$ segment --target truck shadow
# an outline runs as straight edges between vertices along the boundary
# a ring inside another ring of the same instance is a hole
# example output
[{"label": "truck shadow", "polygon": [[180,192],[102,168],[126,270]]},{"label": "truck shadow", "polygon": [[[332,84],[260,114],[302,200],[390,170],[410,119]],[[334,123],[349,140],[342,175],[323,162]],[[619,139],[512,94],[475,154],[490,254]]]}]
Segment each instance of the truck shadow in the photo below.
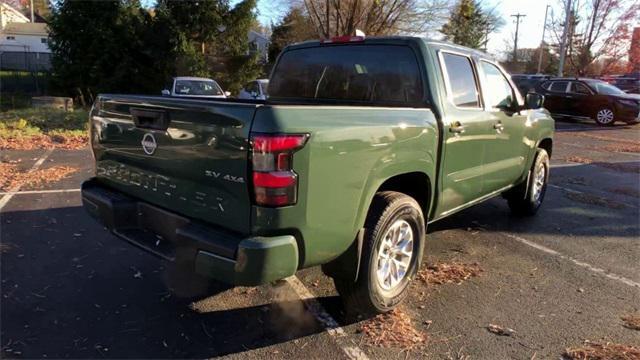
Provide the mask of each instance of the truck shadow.
[{"label": "truck shadow", "polygon": [[115,237],[95,223],[80,206],[1,213],[0,220],[2,227],[0,326],[3,342],[3,357],[16,357],[15,352],[26,358],[135,358],[207,358],[258,349],[320,333],[323,329],[295,296],[279,287],[235,288],[190,276]]},{"label": "truck shadow", "polygon": [[535,217],[519,217],[511,214],[506,201],[501,196],[471,207],[428,226],[429,233],[452,229],[481,228],[492,231],[504,231],[532,235],[560,236],[565,235],[588,238],[603,236],[636,239],[640,234],[640,225],[638,221],[640,214],[640,199],[638,171],[640,170],[640,162],[627,162],[623,163],[596,163],[563,167],[552,167],[551,172],[550,184],[547,188],[545,200]]}]

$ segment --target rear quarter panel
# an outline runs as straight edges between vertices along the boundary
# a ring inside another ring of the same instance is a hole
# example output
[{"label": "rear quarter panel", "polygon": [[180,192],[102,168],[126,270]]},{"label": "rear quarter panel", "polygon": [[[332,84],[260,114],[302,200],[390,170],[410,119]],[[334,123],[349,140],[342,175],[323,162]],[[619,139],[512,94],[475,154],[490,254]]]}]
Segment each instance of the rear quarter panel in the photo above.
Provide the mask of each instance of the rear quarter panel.
[{"label": "rear quarter panel", "polygon": [[252,232],[265,235],[280,232],[297,233],[301,255],[301,267],[307,267],[327,262],[343,253],[354,240],[359,229],[363,227],[369,205],[376,191],[384,181],[395,175],[412,172],[423,172],[432,180],[435,176],[438,136],[436,118],[430,109],[339,106],[282,106],[265,106],[257,111],[252,132],[273,133],[309,133],[310,137],[306,146],[294,155],[294,169],[299,176],[298,201],[296,205],[284,208],[274,209],[255,207],[252,214]]}]

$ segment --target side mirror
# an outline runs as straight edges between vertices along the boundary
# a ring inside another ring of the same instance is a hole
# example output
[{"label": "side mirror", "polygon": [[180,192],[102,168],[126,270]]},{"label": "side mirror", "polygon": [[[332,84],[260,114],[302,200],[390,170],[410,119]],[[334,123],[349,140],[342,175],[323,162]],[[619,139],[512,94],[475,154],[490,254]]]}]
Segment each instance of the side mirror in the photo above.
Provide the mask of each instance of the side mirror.
[{"label": "side mirror", "polygon": [[542,107],[543,107],[544,101],[544,96],[540,94],[536,93],[528,93],[526,96],[526,107],[529,109],[538,109]]},{"label": "side mirror", "polygon": [[231,96],[231,92],[227,91],[225,91],[224,94],[226,97],[230,97]]},{"label": "side mirror", "polygon": [[169,96],[171,95],[169,90],[165,89],[161,91],[162,96]]}]

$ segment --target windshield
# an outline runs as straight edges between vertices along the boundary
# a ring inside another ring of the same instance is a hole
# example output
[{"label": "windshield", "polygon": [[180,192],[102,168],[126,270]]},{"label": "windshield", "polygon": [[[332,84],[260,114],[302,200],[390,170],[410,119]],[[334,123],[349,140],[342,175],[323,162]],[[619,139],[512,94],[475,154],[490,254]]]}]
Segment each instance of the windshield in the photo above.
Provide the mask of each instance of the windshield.
[{"label": "windshield", "polygon": [[607,95],[626,95],[623,91],[616,87],[612,85],[605,82],[591,82],[590,84],[592,88],[594,88],[598,94]]},{"label": "windshield", "polygon": [[179,95],[204,96],[216,96],[223,95],[223,92],[219,85],[214,81],[200,80],[177,80],[175,87],[175,93]]},{"label": "windshield", "polygon": [[[419,67],[414,52],[408,46],[380,45],[356,45],[323,46],[290,50],[283,53],[269,83],[269,96],[271,100],[292,99],[307,99],[351,102],[396,104],[400,105],[419,104],[424,95]],[[390,61],[390,54],[393,54],[393,61]]]}]

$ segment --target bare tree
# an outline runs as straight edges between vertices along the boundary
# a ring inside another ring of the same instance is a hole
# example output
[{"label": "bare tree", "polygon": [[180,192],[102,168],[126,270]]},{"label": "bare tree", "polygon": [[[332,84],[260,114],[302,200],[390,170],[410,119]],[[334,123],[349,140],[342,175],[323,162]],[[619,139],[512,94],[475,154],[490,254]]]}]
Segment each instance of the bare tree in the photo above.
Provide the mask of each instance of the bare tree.
[{"label": "bare tree", "polygon": [[[640,0],[577,0],[573,9],[563,9],[572,12],[569,23],[567,51],[568,70],[576,75],[595,75],[596,67],[592,66],[597,60],[617,61],[623,58],[630,47],[631,33],[629,29],[640,13]],[[552,18],[552,33],[559,42],[562,30],[565,25],[563,21]]]},{"label": "bare tree", "polygon": [[449,8],[449,1],[445,0],[302,0],[303,5],[319,36],[326,38],[333,36],[354,34],[356,29],[362,30],[369,35],[412,34],[421,34],[436,28],[444,18]]}]

